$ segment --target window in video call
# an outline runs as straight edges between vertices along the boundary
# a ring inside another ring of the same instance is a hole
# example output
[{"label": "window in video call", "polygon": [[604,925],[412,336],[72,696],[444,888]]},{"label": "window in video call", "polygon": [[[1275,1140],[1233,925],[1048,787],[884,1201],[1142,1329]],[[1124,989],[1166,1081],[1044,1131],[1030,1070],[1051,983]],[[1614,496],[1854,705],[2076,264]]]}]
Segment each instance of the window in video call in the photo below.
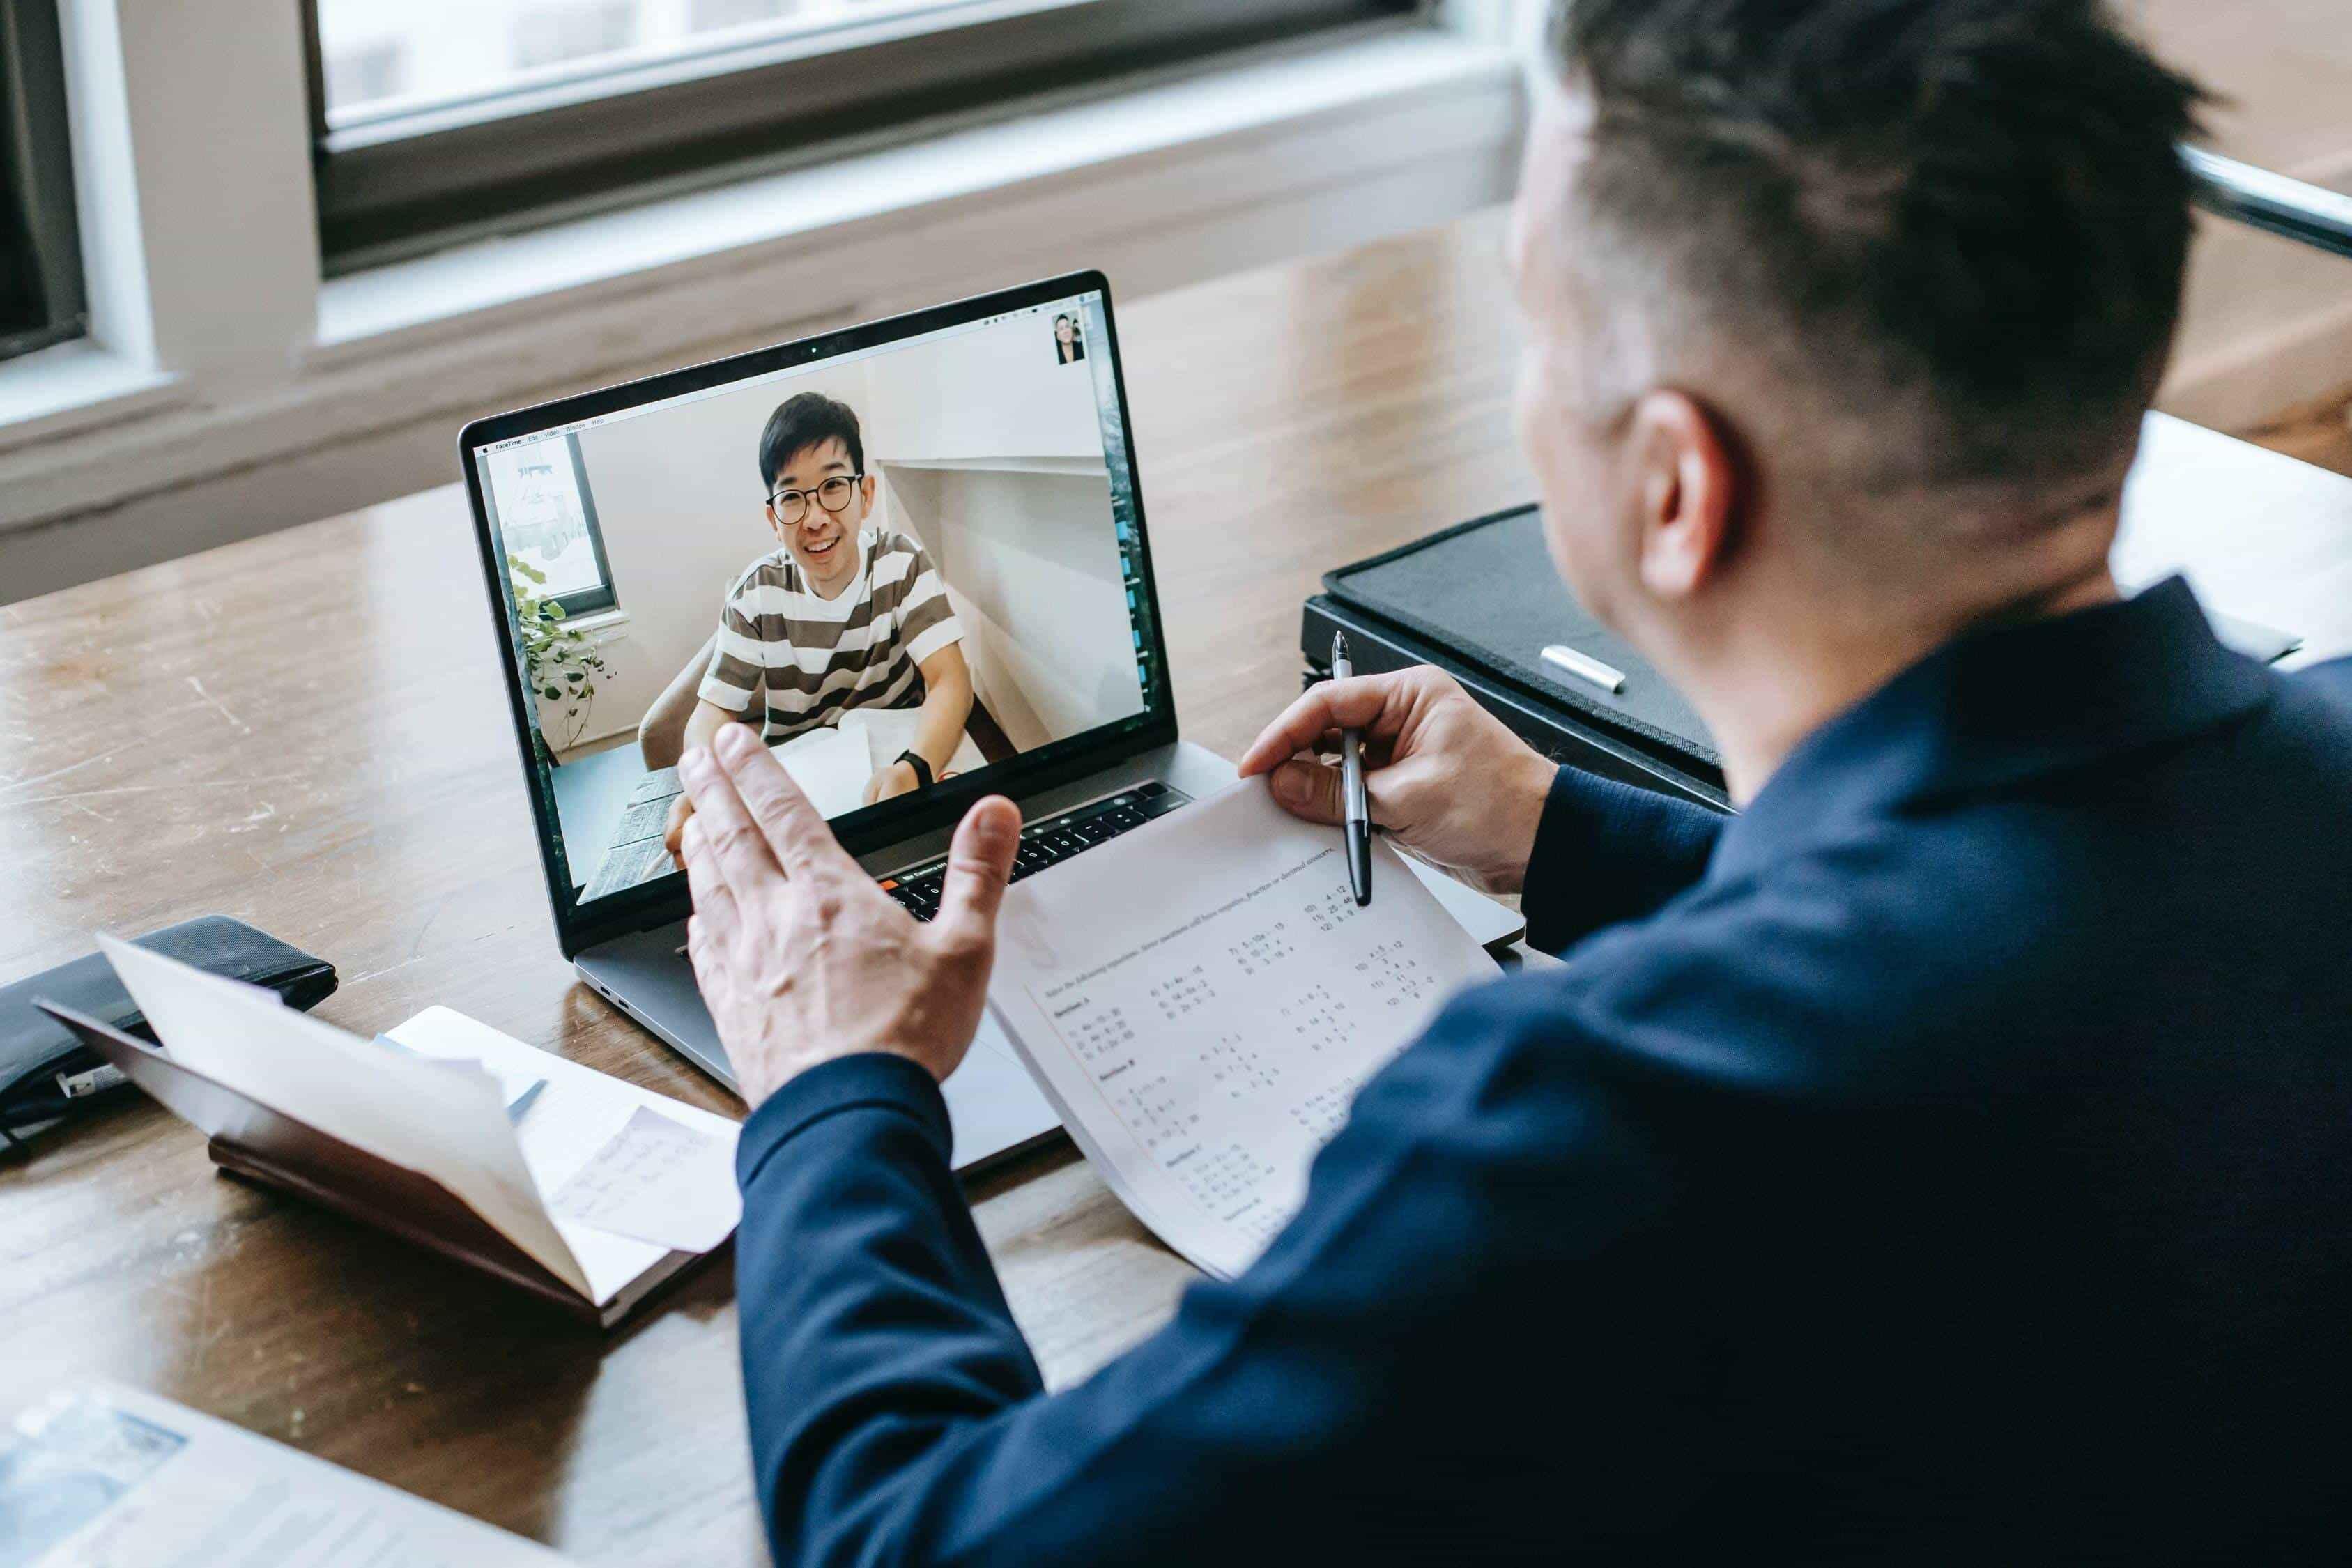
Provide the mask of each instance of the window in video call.
[{"label": "window in video call", "polygon": [[732,722],[751,726],[828,818],[920,790],[1147,711],[1157,672],[1116,390],[1104,354],[1100,295],[1088,294],[484,446],[474,454],[516,616],[517,658],[533,690],[541,769],[578,900],[585,903],[676,872],[663,845],[684,751]]}]

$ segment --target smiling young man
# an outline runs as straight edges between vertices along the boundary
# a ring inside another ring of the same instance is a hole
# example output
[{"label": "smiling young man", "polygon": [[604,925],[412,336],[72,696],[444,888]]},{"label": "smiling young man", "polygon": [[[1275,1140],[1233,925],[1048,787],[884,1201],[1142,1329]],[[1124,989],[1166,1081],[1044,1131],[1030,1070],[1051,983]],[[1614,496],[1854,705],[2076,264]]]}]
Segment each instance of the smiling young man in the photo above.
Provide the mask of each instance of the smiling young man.
[{"label": "smiling young man", "polygon": [[959,828],[939,920],[919,928],[877,891],[766,754],[732,738],[688,758],[690,954],[748,1098],[737,1271],[754,1472],[780,1562],[2337,1563],[2352,1532],[2343,1412],[2352,1398],[2352,710],[2344,665],[2283,677],[2221,648],[2178,580],[2124,601],[2106,572],[2120,487],[2170,343],[2190,226],[2179,141],[2196,100],[2087,0],[1581,0],[1563,9],[1530,140],[1511,254],[1527,328],[1518,414],[1563,574],[1685,691],[1715,731],[1741,815],[1727,818],[1549,765],[1433,670],[1331,683],[1299,700],[1242,759],[1297,813],[1335,821],[1335,771],[1314,755],[1341,725],[1367,730],[1374,817],[1402,844],[1526,901],[1531,940],[1566,961],[1467,992],[1358,1098],[1290,1226],[1242,1278],[1192,1288],[1168,1326],[1076,1388],[1045,1394],[951,1174],[940,1094],[980,1016],[1017,814],[983,801]]},{"label": "smiling young man", "polygon": [[[685,731],[686,747],[709,746],[723,724],[742,722],[772,745],[833,722],[856,707],[921,708],[915,744],[875,772],[864,795],[867,805],[930,785],[956,752],[973,704],[973,682],[961,646],[961,631],[931,561],[920,544],[896,531],[866,527],[875,502],[876,479],[866,471],[861,423],[848,405],[813,391],[794,395],[773,411],[761,434],[758,463],[766,495],[764,516],[780,547],[751,563],[728,590],[715,650]],[[693,801],[681,794],[672,812],[667,836],[673,855]]]}]

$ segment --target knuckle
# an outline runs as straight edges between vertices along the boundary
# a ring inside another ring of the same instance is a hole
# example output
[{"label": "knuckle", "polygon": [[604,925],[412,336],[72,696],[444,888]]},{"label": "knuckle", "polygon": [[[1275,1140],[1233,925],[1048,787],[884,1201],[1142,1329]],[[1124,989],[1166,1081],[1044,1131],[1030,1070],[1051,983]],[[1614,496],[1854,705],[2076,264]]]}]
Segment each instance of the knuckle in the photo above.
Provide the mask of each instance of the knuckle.
[{"label": "knuckle", "polygon": [[985,921],[957,920],[934,922],[932,932],[934,952],[959,971],[967,971],[976,965],[984,964],[992,955],[994,942],[992,930]]},{"label": "knuckle", "polygon": [[746,803],[757,815],[765,817],[782,814],[789,808],[789,802],[771,779],[755,778],[739,783],[739,790]]},{"label": "knuckle", "polygon": [[1007,868],[978,854],[966,851],[951,855],[949,870],[950,877],[960,876],[980,884],[985,888],[1002,888],[1008,880]]}]

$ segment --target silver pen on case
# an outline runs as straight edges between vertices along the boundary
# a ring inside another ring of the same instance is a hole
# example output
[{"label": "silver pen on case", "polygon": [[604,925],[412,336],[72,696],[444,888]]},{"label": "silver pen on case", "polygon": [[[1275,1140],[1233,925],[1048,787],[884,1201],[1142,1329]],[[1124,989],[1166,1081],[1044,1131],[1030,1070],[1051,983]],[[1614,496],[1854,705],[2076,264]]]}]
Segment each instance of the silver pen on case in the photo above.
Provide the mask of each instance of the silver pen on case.
[{"label": "silver pen on case", "polygon": [[1624,673],[1600,660],[1565,645],[1548,645],[1540,652],[1543,660],[1611,694],[1622,694],[1627,679]]},{"label": "silver pen on case", "polygon": [[[1341,729],[1341,750],[1345,837],[1351,889],[1358,906],[1368,906],[1371,899],[1370,826],[1361,753],[1361,732],[1357,727]],[[1334,680],[1349,679],[1353,674],[1345,632],[1334,629],[1330,668]]]}]

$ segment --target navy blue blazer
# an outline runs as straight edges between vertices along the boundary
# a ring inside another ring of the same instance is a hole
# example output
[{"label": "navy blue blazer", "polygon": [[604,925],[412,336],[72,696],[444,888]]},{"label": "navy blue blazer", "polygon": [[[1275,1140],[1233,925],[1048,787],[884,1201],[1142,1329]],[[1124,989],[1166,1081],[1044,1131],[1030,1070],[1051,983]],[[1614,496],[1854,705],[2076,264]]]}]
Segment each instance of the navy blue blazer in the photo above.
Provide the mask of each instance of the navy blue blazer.
[{"label": "navy blue blazer", "polygon": [[1166,1328],[1074,1389],[1045,1394],[949,1168],[941,1098],[913,1063],[874,1055],[832,1062],[789,1084],[752,1116],[742,1142],[739,1294],[755,1479],[781,1562],[1238,1563],[1493,1561],[2336,1562],[2352,1551],[2352,666],[2281,677],[2221,648],[2178,581],[2133,600],[1948,646],[1805,741],[1737,819],[1564,772],[1550,798],[1527,883],[1531,939],[1568,961],[1469,990],[1361,1094],[1290,1226],[1239,1280],[1194,1285]]}]

